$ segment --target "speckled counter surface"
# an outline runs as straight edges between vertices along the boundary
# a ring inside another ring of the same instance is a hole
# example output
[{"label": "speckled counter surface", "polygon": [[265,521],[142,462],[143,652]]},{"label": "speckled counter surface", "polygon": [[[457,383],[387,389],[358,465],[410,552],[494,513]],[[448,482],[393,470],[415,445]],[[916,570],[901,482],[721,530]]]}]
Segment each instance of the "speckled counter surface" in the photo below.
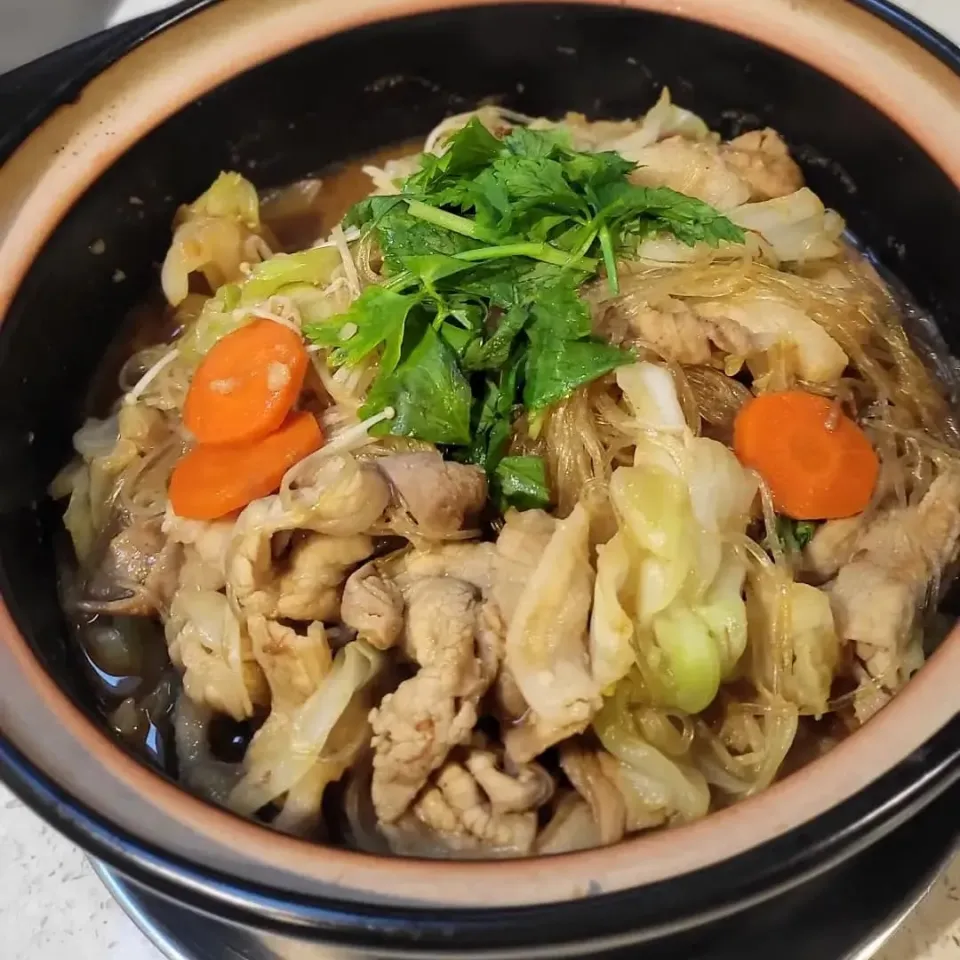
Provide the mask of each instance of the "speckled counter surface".
[{"label": "speckled counter surface", "polygon": [[[0,959],[14,960],[161,960],[160,955],[145,939],[111,899],[77,847],[46,826],[0,785]],[[876,960],[960,960],[960,861],[959,857],[908,921],[878,956]],[[960,40],[960,0],[901,0],[902,6],[922,16],[950,36]],[[162,0],[122,0],[110,16],[111,23],[164,6]],[[70,1],[61,0],[61,10]]]},{"label": "speckled counter surface", "polygon": [[41,821],[0,785],[0,957],[9,960],[160,960],[160,954],[145,939],[111,898],[98,878],[94,875],[80,850]]}]

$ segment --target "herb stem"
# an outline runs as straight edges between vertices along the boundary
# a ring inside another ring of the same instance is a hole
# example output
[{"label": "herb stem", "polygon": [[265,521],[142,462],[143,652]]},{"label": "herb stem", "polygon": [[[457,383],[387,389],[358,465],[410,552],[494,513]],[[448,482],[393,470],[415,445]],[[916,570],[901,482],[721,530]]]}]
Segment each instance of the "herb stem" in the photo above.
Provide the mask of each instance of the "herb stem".
[{"label": "herb stem", "polygon": [[611,293],[619,294],[619,280],[611,232],[608,224],[604,223],[600,226],[599,235],[600,243],[607,274],[608,283]]},{"label": "herb stem", "polygon": [[416,285],[421,281],[409,270],[404,270],[388,280],[383,285],[384,288],[396,292],[402,291],[408,287]]},{"label": "herb stem", "polygon": [[407,199],[409,211],[412,216],[466,237],[486,242],[493,242],[493,238],[484,231],[473,221],[468,218],[457,215],[417,200]]},{"label": "herb stem", "polygon": [[581,244],[577,251],[573,255],[574,258],[578,260],[586,256],[587,253],[597,238],[599,230],[595,225],[592,230],[587,235],[585,239]]},{"label": "herb stem", "polygon": [[[465,251],[455,255],[456,259],[472,262],[523,256],[564,267],[572,266],[592,272],[597,266],[595,259],[586,258],[579,253],[571,254],[557,249],[546,243],[522,242],[510,244],[496,245]],[[483,242],[494,243],[494,239],[472,220],[429,205],[417,200],[408,200],[409,213],[413,216],[455,233]]]},{"label": "herb stem", "polygon": [[526,257],[562,267],[571,266],[588,271],[593,271],[597,265],[595,260],[578,256],[557,249],[545,243],[529,242],[521,242],[480,248],[455,254],[455,259],[471,262],[517,257]]}]

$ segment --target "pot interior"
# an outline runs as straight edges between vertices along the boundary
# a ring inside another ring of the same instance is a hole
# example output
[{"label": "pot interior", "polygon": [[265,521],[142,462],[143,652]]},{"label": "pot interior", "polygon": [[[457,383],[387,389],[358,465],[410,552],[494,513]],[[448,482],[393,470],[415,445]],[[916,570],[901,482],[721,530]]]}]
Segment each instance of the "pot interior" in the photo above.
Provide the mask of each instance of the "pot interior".
[{"label": "pot interior", "polygon": [[[960,353],[960,279],[950,238],[960,220],[960,195],[954,182],[890,116],[831,77],[761,42],[696,21],[645,10],[596,5],[518,3],[433,12],[369,25],[310,42],[205,91],[152,129],[98,176],[55,227],[21,283],[0,329],[0,451],[0,573],[3,595],[17,626],[42,667],[92,723],[103,727],[95,691],[69,639],[58,603],[54,546],[60,515],[44,491],[69,454],[71,434],[90,412],[88,384],[127,314],[155,285],[177,205],[200,194],[221,170],[238,169],[261,189],[289,182],[383,146],[422,136],[443,117],[490,99],[528,114],[556,116],[573,109],[594,118],[625,118],[643,113],[667,84],[678,103],[698,113],[725,137],[768,124],[781,132],[800,161],[810,187],[845,216],[852,232],[937,320],[951,351]],[[254,867],[250,876],[259,881],[297,888],[296,877]],[[221,849],[207,857],[223,870],[237,872],[241,854]],[[13,704],[13,686],[29,681],[9,672],[0,679],[0,688]],[[21,730],[11,735],[28,756],[35,751]],[[322,16],[310,28],[323,33]]]}]

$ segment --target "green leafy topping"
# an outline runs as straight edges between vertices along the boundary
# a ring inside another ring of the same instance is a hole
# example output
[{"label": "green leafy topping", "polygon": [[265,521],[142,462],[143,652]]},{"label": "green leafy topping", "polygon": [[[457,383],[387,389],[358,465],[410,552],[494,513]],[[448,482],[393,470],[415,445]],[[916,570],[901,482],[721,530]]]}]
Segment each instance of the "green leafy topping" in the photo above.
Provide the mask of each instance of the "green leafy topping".
[{"label": "green leafy topping", "polygon": [[550,501],[550,494],[546,474],[546,468],[543,459],[537,456],[508,456],[499,461],[493,475],[494,494],[502,509],[512,505],[522,510],[548,507]]},{"label": "green leafy topping", "polygon": [[421,300],[418,295],[402,295],[380,286],[371,286],[366,289],[346,313],[307,328],[307,335],[314,343],[333,349],[330,358],[334,365],[356,365],[378,347],[384,347],[380,359],[380,374],[385,376],[391,373],[399,361],[407,318],[410,312]]},{"label": "green leafy topping", "polygon": [[794,531],[794,536],[798,546],[801,549],[805,548],[813,538],[817,529],[817,524],[810,521],[800,521],[795,524]]},{"label": "green leafy topping", "polygon": [[411,194],[436,194],[449,182],[461,179],[466,182],[479,173],[494,160],[501,150],[501,143],[479,120],[473,119],[456,134],[457,149],[448,149],[440,157],[430,154],[424,154],[421,161],[421,170],[408,178],[405,184],[405,191]]},{"label": "green leafy topping", "polygon": [[479,370],[498,370],[506,363],[510,355],[513,344],[530,319],[530,310],[522,306],[514,306],[502,317],[492,336],[465,358],[468,368]]},{"label": "green leafy topping", "polygon": [[591,382],[623,364],[623,351],[607,343],[598,340],[566,341],[547,336],[535,341],[527,357],[523,395],[523,404],[533,412],[539,411],[563,399],[583,384]]},{"label": "green leafy topping", "polygon": [[470,448],[462,453],[460,458],[483,466],[489,475],[493,474],[499,462],[505,454],[511,435],[514,411],[518,401],[519,381],[523,359],[522,351],[517,350],[498,374],[490,373],[485,380],[474,410],[474,438]]},{"label": "green leafy topping", "polygon": [[808,545],[815,535],[818,525],[811,521],[795,521],[785,516],[777,516],[777,534],[781,542],[789,552],[800,552]]},{"label": "green leafy topping", "polygon": [[465,445],[471,441],[470,420],[472,401],[471,387],[458,367],[455,353],[444,339],[430,324],[426,324],[409,353],[389,374],[380,376],[371,389],[361,415],[370,416],[390,406],[395,410],[395,418],[380,425],[380,433],[417,437],[432,443],[450,445]]},{"label": "green leafy topping", "polygon": [[449,455],[484,466],[501,505],[544,506],[550,501],[545,468],[540,458],[506,456],[514,420],[525,407],[535,419],[580,387],[635,359],[633,355],[593,336],[590,310],[578,293],[583,284],[603,269],[613,290],[618,288],[617,262],[647,236],[668,232],[685,244],[743,242],[744,232],[711,206],[670,189],[637,187],[627,179],[636,166],[617,154],[575,152],[563,130],[537,131],[519,126],[501,141],[474,118],[450,139],[442,156],[424,155],[420,170],[406,179],[398,196],[373,196],[352,207],[343,223],[375,233],[387,278],[382,286],[368,288],[345,314],[305,326],[307,338],[329,349],[331,365],[355,365],[378,351],[379,369],[362,413],[370,416],[392,405],[397,415],[377,428],[380,432],[411,436],[450,447]]}]

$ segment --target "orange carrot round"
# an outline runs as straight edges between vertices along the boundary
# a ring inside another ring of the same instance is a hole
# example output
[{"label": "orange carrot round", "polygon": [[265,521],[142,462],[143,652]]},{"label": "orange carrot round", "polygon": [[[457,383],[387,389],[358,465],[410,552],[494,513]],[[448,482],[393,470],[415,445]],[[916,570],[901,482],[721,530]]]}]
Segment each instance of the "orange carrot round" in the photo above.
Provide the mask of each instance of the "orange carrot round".
[{"label": "orange carrot round", "polygon": [[801,391],[764,394],[748,402],[737,416],[734,428],[734,449],[741,463],[757,471],[769,486],[777,511],[797,520],[835,519],[859,514],[869,505],[880,471],[878,457],[869,440],[855,422],[840,413],[829,399]]},{"label": "orange carrot round", "polygon": [[264,437],[278,428],[292,408],[302,388],[309,358],[300,336],[292,329],[269,319],[256,319],[224,337],[214,345],[195,372],[183,409],[184,424],[201,444],[235,444]]},{"label": "orange carrot round", "polygon": [[174,512],[181,517],[200,520],[214,520],[239,510],[252,501],[276,492],[287,470],[323,445],[324,439],[319,425],[314,416],[306,412],[292,413],[278,431],[251,443],[232,445],[198,445],[179,460],[172,473],[168,493]]}]

